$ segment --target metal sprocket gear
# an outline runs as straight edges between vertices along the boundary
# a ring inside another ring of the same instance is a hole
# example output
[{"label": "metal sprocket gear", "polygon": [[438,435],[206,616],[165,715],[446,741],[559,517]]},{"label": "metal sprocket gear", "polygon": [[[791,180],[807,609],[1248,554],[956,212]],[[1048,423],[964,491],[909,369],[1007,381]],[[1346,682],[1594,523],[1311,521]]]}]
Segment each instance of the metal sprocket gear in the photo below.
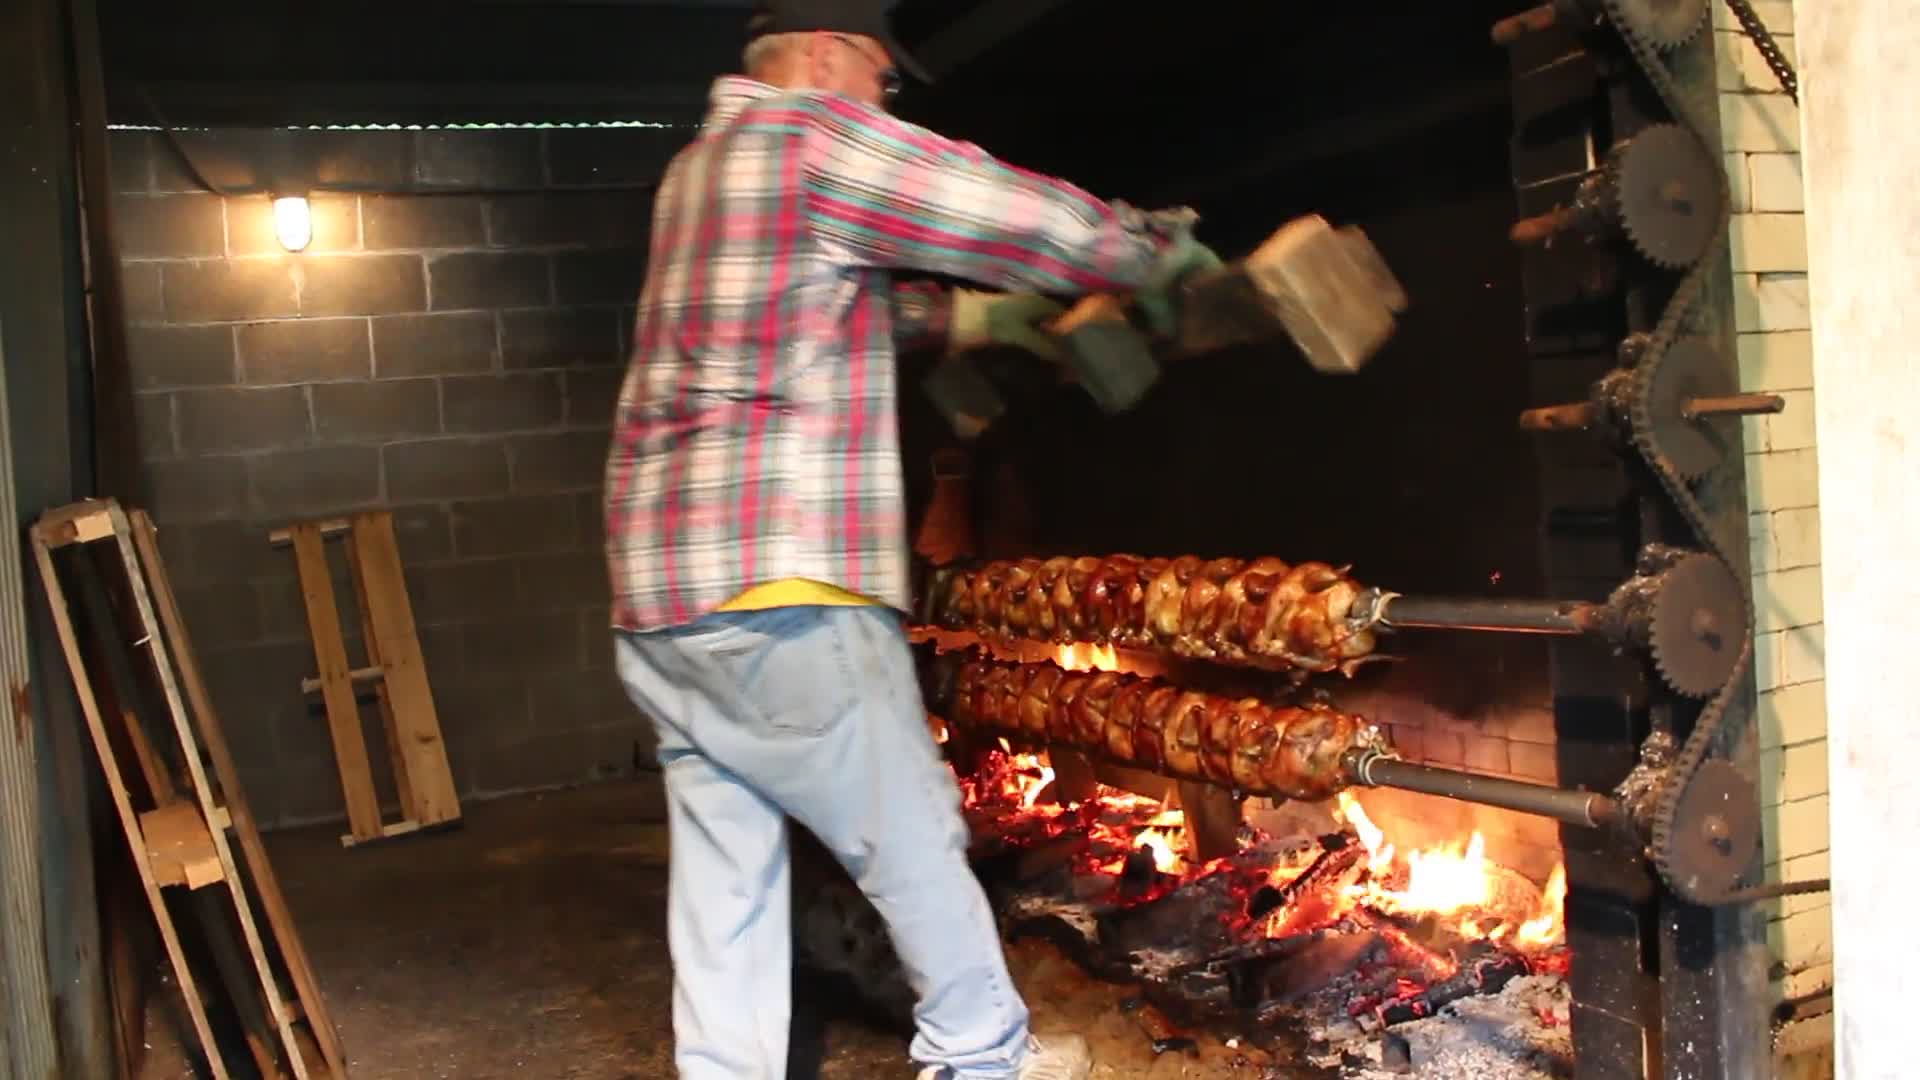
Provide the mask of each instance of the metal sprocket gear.
[{"label": "metal sprocket gear", "polygon": [[1660,868],[1683,895],[1723,896],[1732,893],[1753,862],[1762,837],[1755,785],[1724,759],[1710,759],[1700,764],[1676,802],[1670,832],[1653,846],[1666,852]]},{"label": "metal sprocket gear", "polygon": [[1657,124],[1645,128],[1612,153],[1610,165],[1613,213],[1635,249],[1654,264],[1671,270],[1697,265],[1714,241],[1722,207],[1722,165],[1715,161],[1695,134],[1675,124]]},{"label": "metal sprocket gear", "polygon": [[1639,38],[1664,52],[1677,48],[1689,42],[1701,32],[1708,20],[1709,0],[1620,0],[1617,8]]},{"label": "metal sprocket gear", "polygon": [[1728,684],[1740,660],[1745,643],[1748,608],[1739,582],[1722,558],[1704,552],[1682,556],[1662,576],[1652,601],[1648,627],[1650,652],[1659,674],[1676,692],[1692,698],[1709,698]]},{"label": "metal sprocket gear", "polygon": [[1711,347],[1699,338],[1685,338],[1673,344],[1659,363],[1640,368],[1635,372],[1639,393],[1632,395],[1632,426],[1672,468],[1688,481],[1696,480],[1726,460],[1733,445],[1729,437],[1729,426],[1738,423],[1737,418],[1689,417],[1686,409],[1693,399],[1728,393],[1733,389],[1724,385],[1724,368],[1712,354]]}]

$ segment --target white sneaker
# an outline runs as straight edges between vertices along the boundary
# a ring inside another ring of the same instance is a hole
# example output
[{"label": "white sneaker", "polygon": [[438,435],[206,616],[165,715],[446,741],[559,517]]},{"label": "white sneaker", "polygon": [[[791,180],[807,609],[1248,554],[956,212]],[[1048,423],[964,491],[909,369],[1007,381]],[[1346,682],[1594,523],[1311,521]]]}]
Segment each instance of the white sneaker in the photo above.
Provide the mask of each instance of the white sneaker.
[{"label": "white sneaker", "polygon": [[[1027,1057],[1018,1074],[1018,1080],[1087,1080],[1092,1066],[1090,1050],[1084,1038],[1077,1035],[1053,1035],[1043,1040],[1029,1036]],[[916,1080],[951,1080],[953,1073],[944,1066],[929,1066],[920,1070]]]}]

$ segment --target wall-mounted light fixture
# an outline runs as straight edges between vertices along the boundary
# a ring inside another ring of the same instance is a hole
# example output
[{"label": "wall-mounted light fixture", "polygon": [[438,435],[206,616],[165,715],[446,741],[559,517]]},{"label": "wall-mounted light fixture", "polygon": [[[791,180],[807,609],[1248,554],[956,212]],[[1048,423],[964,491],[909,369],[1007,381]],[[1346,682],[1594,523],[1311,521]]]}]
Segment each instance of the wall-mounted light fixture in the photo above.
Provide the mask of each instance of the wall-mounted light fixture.
[{"label": "wall-mounted light fixture", "polygon": [[273,214],[276,234],[283,247],[290,252],[299,252],[307,247],[312,237],[311,207],[305,195],[287,196],[276,195],[273,199]]}]

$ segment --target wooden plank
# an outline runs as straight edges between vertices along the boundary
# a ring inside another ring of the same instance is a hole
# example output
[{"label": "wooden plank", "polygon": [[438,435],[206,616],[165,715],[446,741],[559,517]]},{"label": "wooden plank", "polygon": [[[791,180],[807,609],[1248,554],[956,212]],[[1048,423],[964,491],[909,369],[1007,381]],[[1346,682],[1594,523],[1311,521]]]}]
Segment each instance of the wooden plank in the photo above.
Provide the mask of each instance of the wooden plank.
[{"label": "wooden plank", "polygon": [[[421,822],[408,820],[391,823],[384,826],[379,836],[371,839],[378,840],[390,839],[418,832],[422,827]],[[342,836],[341,840],[342,846],[350,848],[358,845],[363,840],[350,836]]]},{"label": "wooden plank", "polygon": [[1239,849],[1238,832],[1244,818],[1242,800],[1234,797],[1230,792],[1215,785],[1182,780],[1178,785],[1178,797],[1184,814],[1185,826],[1195,859],[1203,863],[1234,854]]},{"label": "wooden plank", "polygon": [[304,1017],[321,1059],[317,1067],[308,1054],[310,1072],[346,1077],[346,1059],[289,908],[277,880],[204,679],[158,547],[156,529],[145,511],[132,511],[134,540],[196,722],[196,733],[207,752],[224,797],[223,818],[216,826],[235,828],[245,863],[243,875],[259,898],[283,962],[293,983],[296,1000],[283,999],[289,1023]]},{"label": "wooden plank", "polygon": [[[171,656],[132,539],[131,528],[117,502],[110,505],[114,526],[114,538],[140,621],[140,627],[171,718],[178,745],[201,812],[207,821],[227,821],[216,802],[175,674]],[[244,887],[229,889],[233,909],[267,1005],[267,1011],[297,1080],[311,1080],[299,1057],[298,1048],[278,995],[278,986]],[[223,828],[212,832],[214,846],[228,882],[239,882],[239,875]],[[236,1000],[243,991],[235,989]]]},{"label": "wooden plank", "polygon": [[139,822],[131,802],[82,657],[63,590],[53,563],[46,533],[57,531],[67,523],[63,520],[49,524],[44,520],[33,529],[33,546],[55,628],[113,802],[189,1016],[214,1080],[231,1080],[208,1022],[206,1011],[148,857]]},{"label": "wooden plank", "polygon": [[361,528],[354,528],[344,546],[351,577],[355,586],[362,627],[362,637],[372,670],[378,670],[381,676],[375,687],[376,701],[402,815],[405,820],[417,823],[419,819],[419,800],[400,726],[396,723],[391,691],[386,680],[386,668],[382,665],[381,628],[374,616],[374,605],[369,603],[367,582],[361,555]]},{"label": "wooden plank", "polygon": [[156,880],[162,885],[179,884],[195,889],[223,880],[224,875],[208,826],[194,805],[183,800],[168,803],[140,815],[144,840]]},{"label": "wooden plank", "polygon": [[370,662],[384,668],[383,697],[391,701],[390,725],[415,801],[411,818],[424,827],[460,818],[461,810],[415,628],[390,513],[374,512],[357,515],[350,539],[356,550],[361,609],[369,613],[370,629],[367,637]]},{"label": "wooden plank", "polygon": [[164,804],[174,801],[177,797],[170,772],[147,736],[145,729],[134,712],[123,708],[121,712],[121,719],[133,752],[150,792],[156,803]]},{"label": "wooden plank", "polygon": [[358,706],[352,688],[338,612],[319,528],[310,523],[291,526],[295,554],[335,757],[342,784],[351,835],[358,840],[375,839],[381,834],[381,811],[372,778]]}]

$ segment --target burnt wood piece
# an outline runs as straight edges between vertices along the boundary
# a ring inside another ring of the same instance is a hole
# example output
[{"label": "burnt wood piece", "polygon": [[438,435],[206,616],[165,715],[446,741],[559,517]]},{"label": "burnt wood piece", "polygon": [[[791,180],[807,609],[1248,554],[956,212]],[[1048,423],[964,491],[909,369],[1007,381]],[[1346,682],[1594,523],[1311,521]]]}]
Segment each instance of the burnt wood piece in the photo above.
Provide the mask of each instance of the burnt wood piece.
[{"label": "burnt wood piece", "polygon": [[1244,819],[1243,809],[1244,799],[1228,790],[1212,785],[1190,781],[1180,781],[1178,785],[1179,800],[1194,862],[1205,863],[1230,856],[1239,849],[1239,831]]},{"label": "burnt wood piece", "polygon": [[1197,1056],[1198,1044],[1192,1036],[1183,1031],[1159,1008],[1152,1003],[1143,999],[1131,999],[1121,1004],[1123,1010],[1131,1013],[1137,1025],[1150,1041],[1150,1045],[1156,1055],[1177,1051]]},{"label": "burnt wood piece", "polygon": [[1531,969],[1525,958],[1515,954],[1498,954],[1465,964],[1456,975],[1431,985],[1418,992],[1393,998],[1375,1007],[1373,1011],[1382,1023],[1389,1026],[1432,1016],[1446,1005],[1464,998],[1497,993],[1514,979],[1529,974]]}]

